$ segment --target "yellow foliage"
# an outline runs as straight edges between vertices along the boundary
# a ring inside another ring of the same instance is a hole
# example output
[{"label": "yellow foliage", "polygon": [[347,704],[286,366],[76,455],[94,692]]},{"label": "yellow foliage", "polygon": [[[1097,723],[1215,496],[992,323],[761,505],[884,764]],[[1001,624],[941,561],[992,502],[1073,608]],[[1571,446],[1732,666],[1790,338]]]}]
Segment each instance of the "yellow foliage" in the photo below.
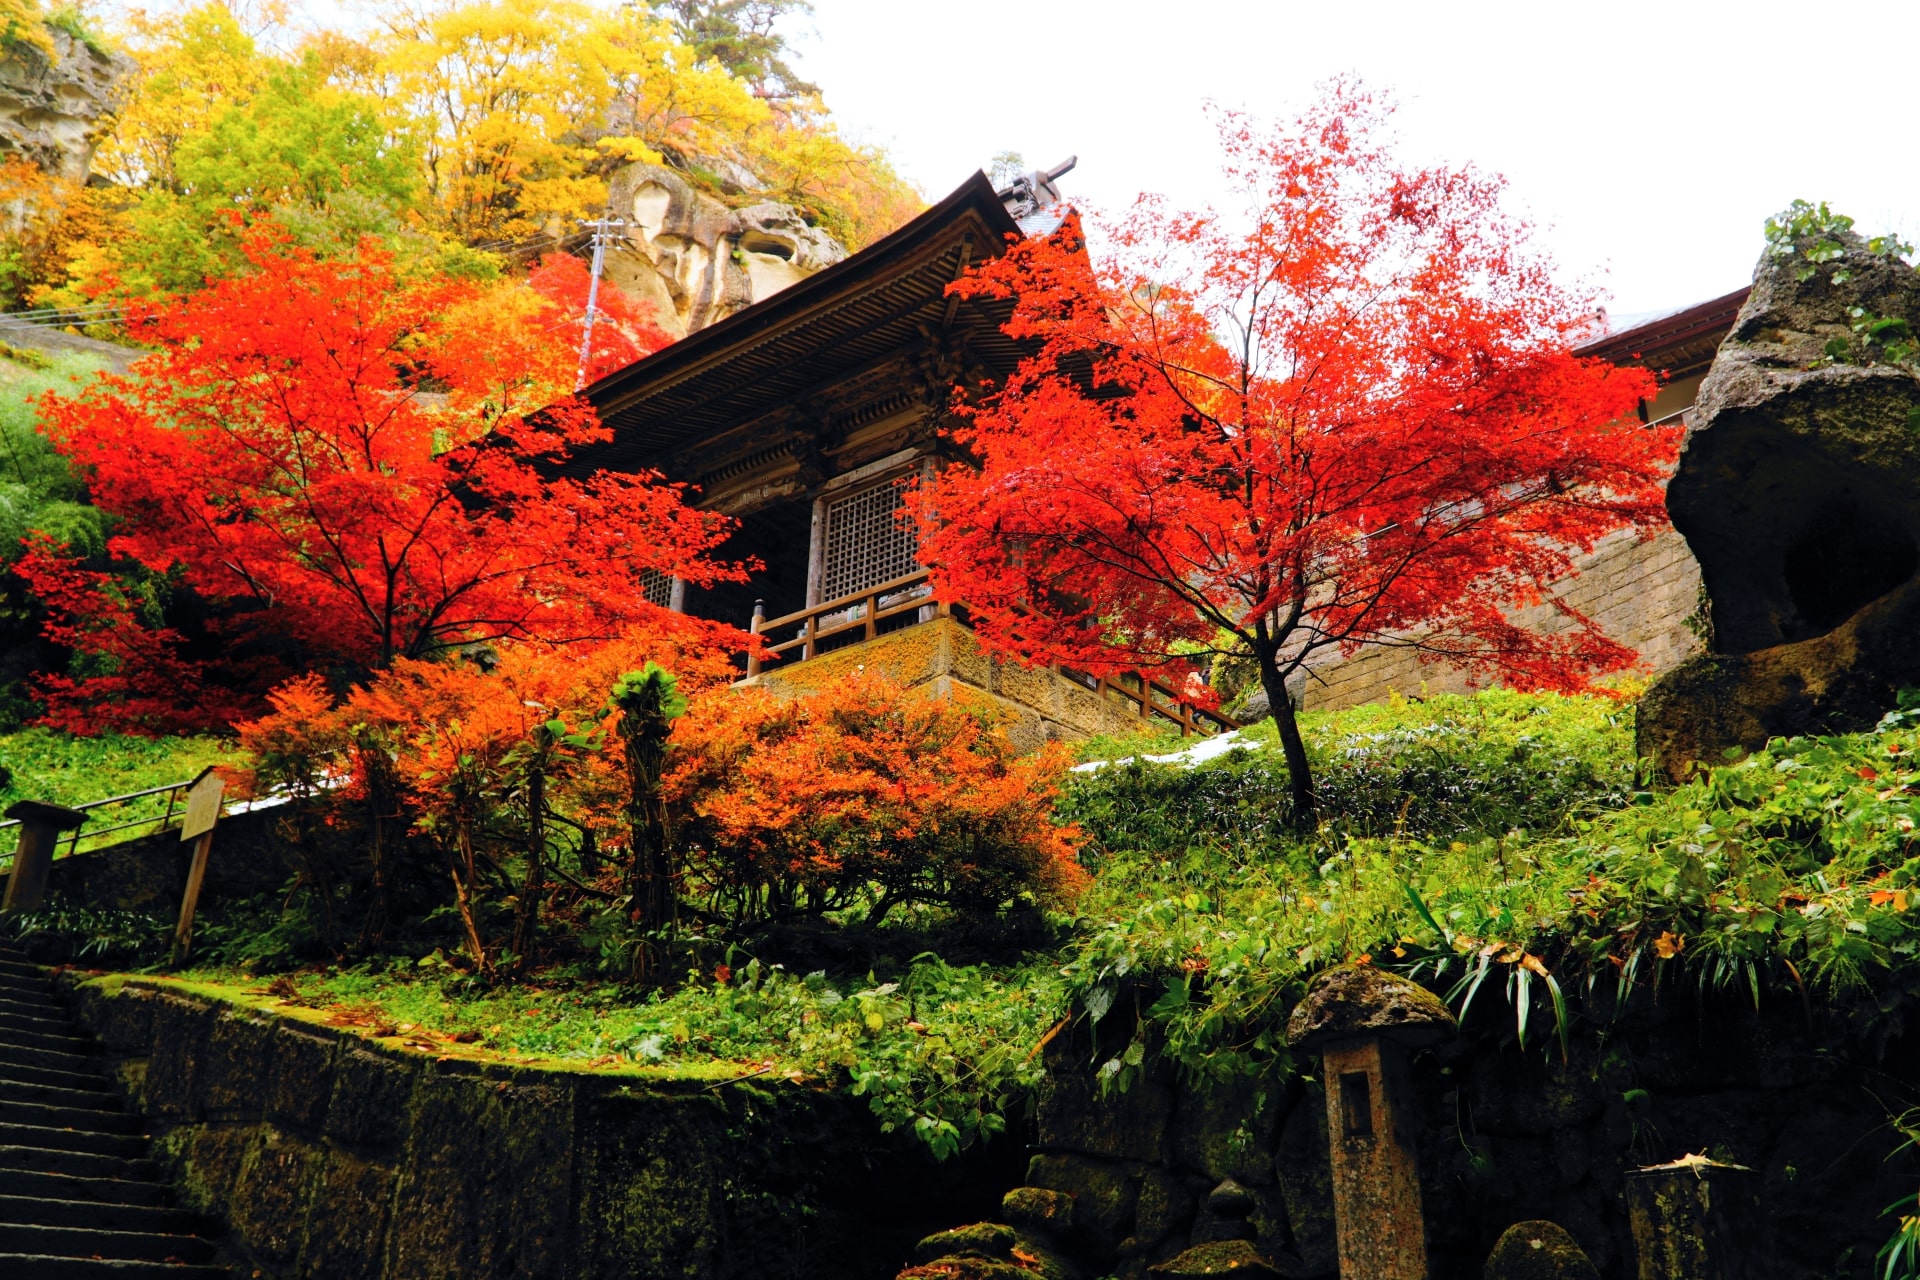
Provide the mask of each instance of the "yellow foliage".
[{"label": "yellow foliage", "polygon": [[128,187],[154,186],[178,191],[173,159],[180,144],[193,134],[206,131],[223,112],[253,96],[273,67],[229,7],[211,0],[196,7],[158,15],[135,9],[125,14],[122,40],[138,64],[134,86],[113,132],[96,153],[94,170]]}]

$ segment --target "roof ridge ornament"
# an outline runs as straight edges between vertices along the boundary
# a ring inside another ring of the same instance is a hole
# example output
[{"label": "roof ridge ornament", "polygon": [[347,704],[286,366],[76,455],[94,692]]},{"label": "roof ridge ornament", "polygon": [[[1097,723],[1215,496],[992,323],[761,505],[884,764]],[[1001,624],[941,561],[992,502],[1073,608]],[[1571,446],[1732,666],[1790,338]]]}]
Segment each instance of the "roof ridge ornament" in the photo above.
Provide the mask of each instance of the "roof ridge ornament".
[{"label": "roof ridge ornament", "polygon": [[[1028,235],[1036,234],[1036,230],[1028,225],[1063,203],[1064,197],[1054,183],[1077,166],[1077,154],[1048,169],[1031,171],[1015,178],[1004,188],[997,188],[995,193],[1009,213]],[[1044,234],[1057,227],[1061,218],[1050,218],[1051,224],[1038,233]]]}]

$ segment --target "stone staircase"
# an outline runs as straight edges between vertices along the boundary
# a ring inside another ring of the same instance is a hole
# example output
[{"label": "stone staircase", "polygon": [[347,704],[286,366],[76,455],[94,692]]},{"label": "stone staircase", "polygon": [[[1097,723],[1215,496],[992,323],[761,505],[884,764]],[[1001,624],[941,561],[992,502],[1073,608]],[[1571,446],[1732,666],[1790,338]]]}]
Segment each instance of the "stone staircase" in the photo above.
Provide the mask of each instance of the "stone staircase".
[{"label": "stone staircase", "polygon": [[228,1280],[229,1270],[215,1263],[215,1247],[204,1237],[219,1229],[209,1219],[171,1206],[171,1193],[149,1155],[143,1118],[127,1111],[94,1054],[95,1046],[71,1019],[41,971],[16,952],[0,949],[0,1276],[14,1280]]}]

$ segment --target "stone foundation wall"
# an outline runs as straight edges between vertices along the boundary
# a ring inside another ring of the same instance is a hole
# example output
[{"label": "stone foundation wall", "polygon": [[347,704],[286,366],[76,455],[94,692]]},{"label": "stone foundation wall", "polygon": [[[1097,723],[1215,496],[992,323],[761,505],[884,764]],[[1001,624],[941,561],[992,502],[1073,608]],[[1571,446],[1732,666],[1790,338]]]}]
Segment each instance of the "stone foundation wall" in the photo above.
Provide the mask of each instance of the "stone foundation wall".
[{"label": "stone foundation wall", "polygon": [[[1701,1152],[1758,1170],[1772,1239],[1753,1242],[1763,1278],[1797,1280],[1864,1276],[1894,1225],[1880,1211],[1915,1188],[1920,1156],[1905,1151],[1888,1118],[1920,1098],[1920,1047],[1898,1038],[1879,1056],[1855,1048],[1840,1027],[1792,1002],[1764,1009],[1700,1007],[1690,993],[1622,1024],[1603,1047],[1577,1037],[1564,1064],[1546,1028],[1523,1053],[1490,1008],[1474,1034],[1413,1059],[1418,1145],[1434,1280],[1477,1280],[1499,1234],[1515,1222],[1548,1218],[1568,1229],[1608,1280],[1631,1280],[1637,1269],[1623,1200],[1626,1170]],[[1325,1102],[1317,1080],[1264,1088],[1250,1082],[1182,1083],[1164,1072],[1103,1098],[1090,1077],[1097,1056],[1083,1035],[1050,1045],[1051,1087],[1041,1104],[1027,1186],[1072,1197],[1064,1228],[1042,1228],[1032,1237],[1094,1275],[1144,1280],[1150,1267],[1210,1241],[1245,1238],[1289,1280],[1333,1280],[1337,1272]],[[1022,1191],[1010,1199],[1005,1220],[1019,1223]],[[1209,1204],[1235,1206],[1232,1217],[1216,1216]]]},{"label": "stone foundation wall", "polygon": [[[1647,542],[1636,541],[1631,535],[1615,535],[1582,561],[1578,575],[1564,582],[1559,594],[1572,606],[1597,622],[1608,636],[1640,653],[1642,675],[1659,676],[1700,651],[1701,582],[1699,567],[1681,534],[1669,529]],[[1474,685],[1467,673],[1440,663],[1422,663],[1413,650],[1377,647],[1315,667],[1301,689],[1306,708],[1333,710],[1381,700],[1390,692],[1417,695],[1427,692],[1468,692]],[[1549,631],[1557,620],[1549,606],[1521,614],[1523,620]]]},{"label": "stone foundation wall", "polygon": [[155,1152],[192,1208],[221,1218],[262,1277],[356,1280],[630,1277],[652,1280],[763,1280],[890,1275],[914,1239],[941,1223],[975,1186],[991,1200],[1011,1180],[964,1161],[939,1166],[908,1137],[880,1135],[862,1101],[789,1086],[704,1085],[445,1060],[387,1047],[348,1032],[247,1009],[159,984],[111,980],[78,983],[73,993],[77,1014],[117,1059],[117,1075],[156,1133]]},{"label": "stone foundation wall", "polygon": [[755,679],[774,689],[809,691],[824,688],[862,668],[883,673],[911,687],[923,687],[938,696],[969,692],[987,697],[1010,714],[1009,735],[1025,751],[1051,740],[1074,740],[1101,734],[1129,734],[1146,726],[1135,704],[1117,697],[1105,697],[1063,675],[1047,669],[1027,668],[991,657],[983,651],[970,630],[951,618],[939,617],[792,665],[768,670]]}]

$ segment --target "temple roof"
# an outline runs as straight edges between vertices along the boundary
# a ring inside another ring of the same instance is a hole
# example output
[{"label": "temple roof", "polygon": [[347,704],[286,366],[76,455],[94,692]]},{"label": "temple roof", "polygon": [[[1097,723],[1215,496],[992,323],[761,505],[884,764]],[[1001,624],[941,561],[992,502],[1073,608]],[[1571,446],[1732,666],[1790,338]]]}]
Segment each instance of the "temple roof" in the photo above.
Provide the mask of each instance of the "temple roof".
[{"label": "temple roof", "polygon": [[1658,370],[1677,378],[1705,369],[1730,329],[1750,290],[1745,286],[1721,297],[1646,318],[1636,317],[1631,325],[1614,330],[1575,348],[1577,355],[1603,358],[1618,364],[1634,364]]},{"label": "temple roof", "polygon": [[1020,352],[1000,330],[1010,304],[947,298],[945,288],[973,262],[997,253],[1021,231],[984,174],[977,173],[950,195],[876,243],[764,300],[597,381],[585,393],[614,434],[612,442],[578,451],[569,470],[660,468],[674,479],[694,479],[676,455],[758,419],[804,413],[813,399],[900,361],[902,352],[928,347],[930,337],[965,328],[969,356],[1002,377],[1016,365]]}]

